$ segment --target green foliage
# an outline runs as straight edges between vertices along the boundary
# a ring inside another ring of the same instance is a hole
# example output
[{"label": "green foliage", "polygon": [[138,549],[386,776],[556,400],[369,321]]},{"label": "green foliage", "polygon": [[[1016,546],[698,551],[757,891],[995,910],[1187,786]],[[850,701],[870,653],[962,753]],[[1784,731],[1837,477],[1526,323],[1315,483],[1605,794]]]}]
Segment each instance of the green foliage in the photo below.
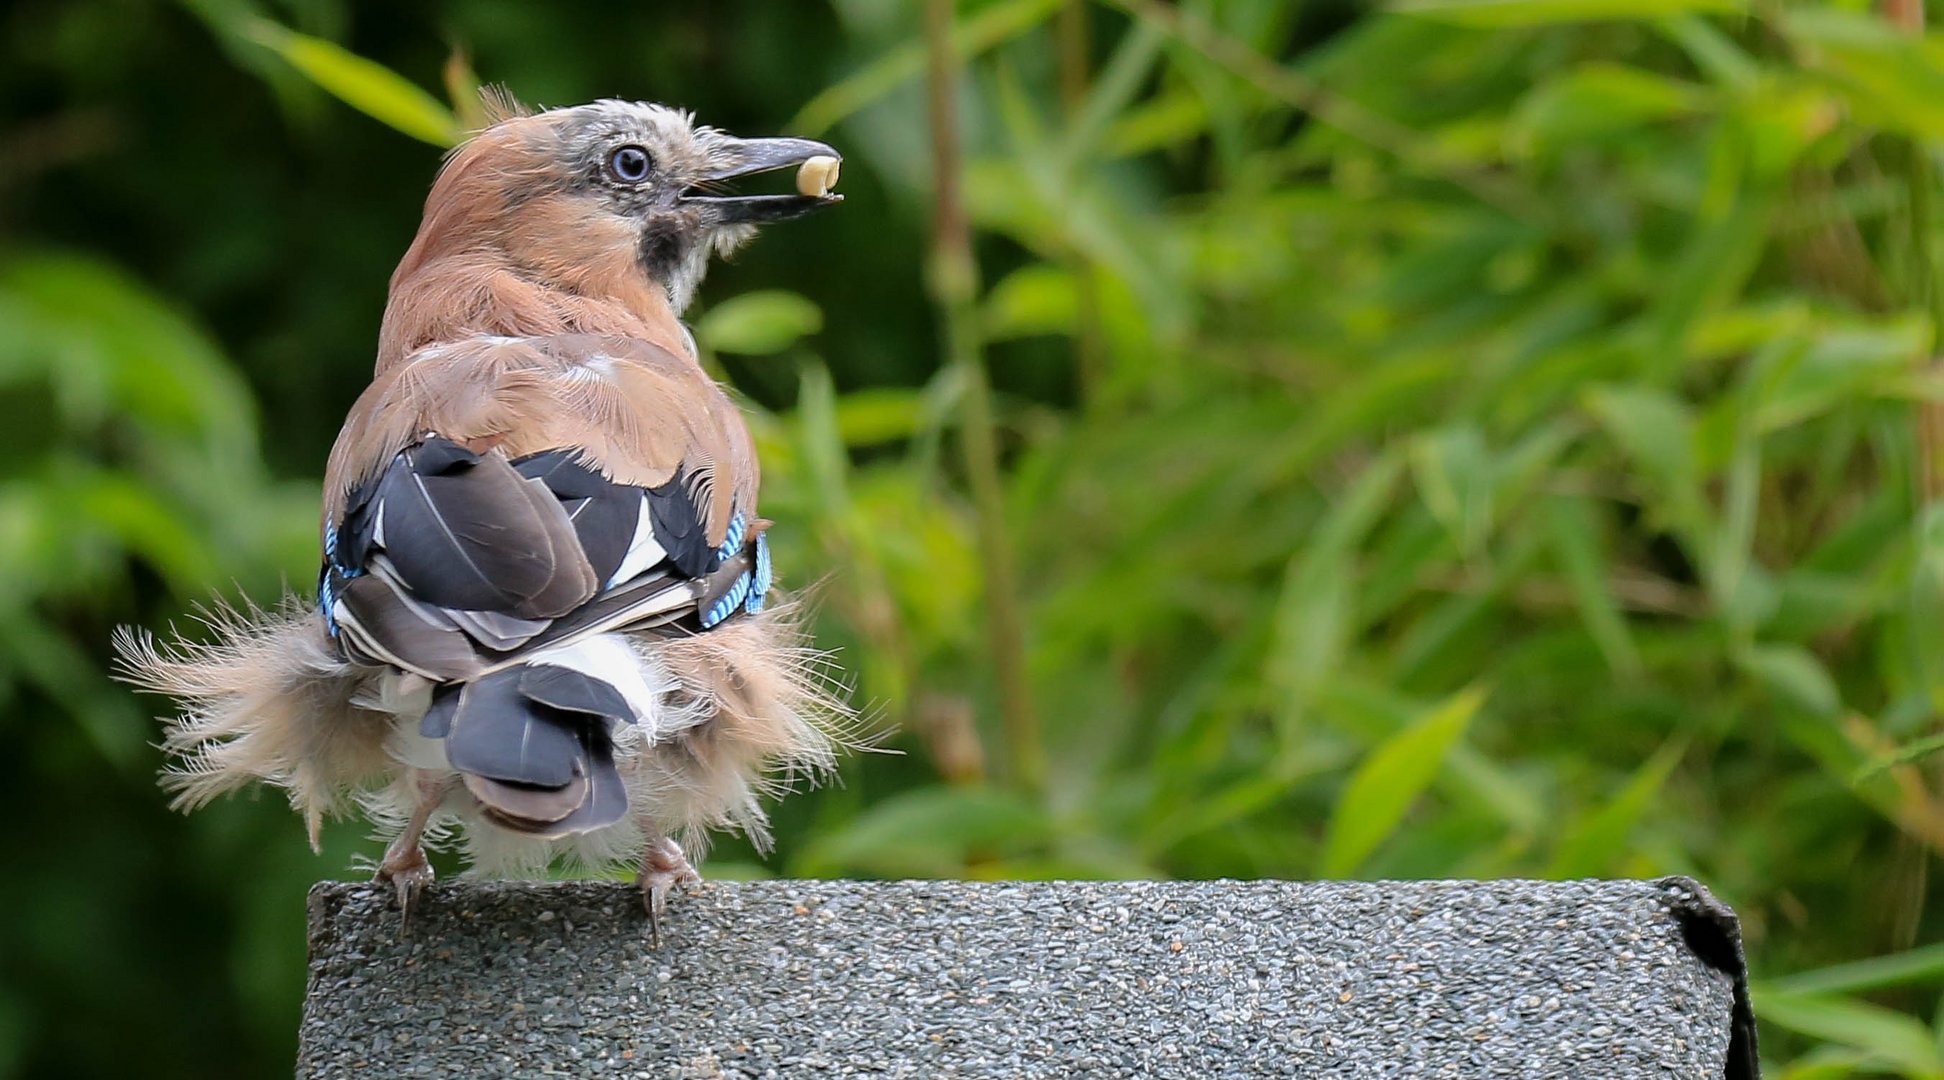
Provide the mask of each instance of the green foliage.
[{"label": "green foliage", "polygon": [[694,327],[696,338],[703,347],[716,351],[752,355],[773,355],[784,351],[822,328],[823,315],[816,305],[798,294],[781,290],[760,290],[732,297],[712,306]]},{"label": "green foliage", "polygon": [[[199,66],[117,30],[110,3],[72,3],[37,43],[67,75],[64,139],[22,142],[43,156],[0,174],[39,248],[0,248],[0,393],[10,402],[0,494],[0,720],[28,746],[6,774],[15,822],[65,816],[0,864],[35,899],[0,939],[0,1075],[106,1061],[60,1013],[123,1015],[164,1052],[157,1074],[205,1075],[184,1032],[216,1031],[255,1063],[285,1061],[301,979],[300,889],[373,846],[346,824],[313,861],[277,799],[226,803],[186,823],[162,816],[141,707],[102,676],[108,624],[161,620],[237,582],[260,599],[312,572],[315,480],[332,429],[366,377],[383,276],[403,246],[435,157],[335,101],[424,141],[444,143],[473,107],[427,97],[450,39],[466,41],[484,74],[549,103],[617,93],[682,101],[729,129],[766,134],[783,117],[845,150],[844,208],[776,231],[705,285],[696,336],[751,403],[780,568],[820,604],[818,632],[905,751],[850,762],[845,785],[784,802],[774,862],[728,845],[735,872],[947,876],[1698,875],[1744,914],[1769,1062],[1779,1076],[1940,1075],[1934,860],[1944,845],[1944,517],[1923,494],[1944,469],[1920,415],[1939,406],[1934,160],[1944,124],[1944,37],[1906,34],[1857,4],[1747,5],[1686,0],[1425,0],[1370,14],[1257,0],[1113,0],[1072,21],[1057,0],[967,0],[958,11],[969,209],[987,283],[972,320],[990,361],[1031,688],[1053,765],[1043,800],[989,776],[1003,759],[973,504],[957,462],[963,370],[943,364],[922,285],[931,188],[916,6],[864,1],[636,18],[459,2],[437,28],[331,2],[280,5],[287,30],[242,0],[202,0],[143,24]],[[102,73],[96,51],[199,75],[176,90]],[[88,101],[141,122],[88,128]],[[141,973],[107,987],[111,945]],[[204,313],[233,360],[179,312]]]},{"label": "green foliage", "polygon": [[438,146],[451,146],[461,135],[453,110],[389,69],[350,52],[332,42],[291,31],[267,20],[250,19],[239,21],[242,35],[275,53],[304,76],[353,107],[399,131]]},{"label": "green foliage", "polygon": [[1353,874],[1385,839],[1395,831],[1418,796],[1429,786],[1448,753],[1482,703],[1485,694],[1470,689],[1430,710],[1399,732],[1378,744],[1350,775],[1331,814],[1318,870],[1323,877],[1341,877]]}]

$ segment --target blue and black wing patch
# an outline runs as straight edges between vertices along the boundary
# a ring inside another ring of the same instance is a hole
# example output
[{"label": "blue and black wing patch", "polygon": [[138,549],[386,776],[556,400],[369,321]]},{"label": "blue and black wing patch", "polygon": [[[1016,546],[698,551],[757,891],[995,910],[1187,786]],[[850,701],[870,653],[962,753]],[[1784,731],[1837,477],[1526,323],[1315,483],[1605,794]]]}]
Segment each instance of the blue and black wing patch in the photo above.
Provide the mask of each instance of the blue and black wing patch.
[{"label": "blue and black wing patch", "polygon": [[736,510],[722,545],[709,545],[700,505],[707,478],[686,468],[654,488],[614,483],[564,448],[509,461],[497,454],[478,454],[448,439],[431,436],[398,454],[383,472],[353,491],[341,522],[327,532],[318,599],[332,633],[354,659],[391,665],[442,682],[476,678],[524,652],[610,630],[664,627],[671,633],[707,630],[742,612],[758,612],[769,584],[769,553],[759,525]]},{"label": "blue and black wing patch", "polygon": [[[701,488],[703,474],[681,469],[665,484],[648,490],[647,510],[654,537],[677,568],[690,577],[701,578],[713,571],[721,560],[719,550],[708,542],[706,527],[697,508],[705,502]],[[731,530],[740,519],[738,514],[732,521]]]}]

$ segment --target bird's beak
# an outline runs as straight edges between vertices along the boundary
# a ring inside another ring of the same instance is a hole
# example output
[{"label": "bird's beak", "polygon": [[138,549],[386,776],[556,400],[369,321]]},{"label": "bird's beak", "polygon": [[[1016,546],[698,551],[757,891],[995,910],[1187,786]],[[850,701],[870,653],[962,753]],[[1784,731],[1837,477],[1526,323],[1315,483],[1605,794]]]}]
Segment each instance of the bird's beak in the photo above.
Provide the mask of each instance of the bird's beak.
[{"label": "bird's beak", "polygon": [[[712,185],[739,177],[800,165],[814,158],[824,157],[841,160],[841,155],[827,144],[807,139],[785,137],[726,140],[713,149],[711,169],[698,179],[702,185]],[[712,209],[717,224],[760,224],[791,219],[842,201],[843,197],[835,193],[747,195],[708,194],[699,188],[683,195],[681,202]]]}]

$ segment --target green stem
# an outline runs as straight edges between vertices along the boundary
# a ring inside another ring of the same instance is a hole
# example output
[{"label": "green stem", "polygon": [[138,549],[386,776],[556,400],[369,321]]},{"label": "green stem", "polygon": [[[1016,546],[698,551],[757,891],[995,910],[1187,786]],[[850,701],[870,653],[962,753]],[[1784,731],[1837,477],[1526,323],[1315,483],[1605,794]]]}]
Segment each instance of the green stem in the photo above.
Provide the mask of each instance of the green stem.
[{"label": "green stem", "polygon": [[1023,621],[1018,602],[1011,540],[1006,527],[993,406],[977,315],[978,272],[961,192],[962,172],[956,100],[959,64],[951,39],[954,0],[928,0],[926,8],[928,91],[936,194],[934,243],[929,283],[945,326],[946,360],[958,374],[962,409],[961,449],[974,504],[985,582],[988,638],[1000,695],[1004,747],[1009,779],[1016,787],[1035,796],[1044,789],[1046,762],[1037,712],[1033,706],[1024,658]]},{"label": "green stem", "polygon": [[[1933,327],[1933,355],[1938,351],[1937,335],[1944,332],[1944,297],[1932,250],[1932,201],[1935,181],[1928,152],[1922,140],[1914,136],[1903,141],[1902,163],[1908,202],[1909,243],[1909,304],[1929,314]],[[1918,426],[1919,504],[1944,498],[1944,405],[1927,400],[1919,405]],[[1881,9],[1888,20],[1910,34],[1923,34],[1925,21],[1924,0],[1885,0]]]},{"label": "green stem", "polygon": [[[1104,328],[1100,309],[1099,282],[1093,267],[1084,254],[1070,248],[1064,260],[1075,278],[1077,299],[1076,356],[1078,397],[1084,408],[1095,403],[1104,374],[1106,353]],[[1077,123],[1085,109],[1090,75],[1088,9],[1089,0],[1066,0],[1055,27],[1060,91],[1066,121],[1070,128]]]},{"label": "green stem", "polygon": [[[1933,352],[1937,349],[1936,334],[1944,331],[1944,299],[1937,286],[1937,276],[1930,249],[1931,225],[1932,172],[1927,154],[1919,141],[1913,138],[1905,143],[1903,160],[1909,210],[1911,303],[1930,315],[1933,327]],[[1944,406],[1931,400],[1919,404],[1921,501],[1929,501],[1944,497]]]}]

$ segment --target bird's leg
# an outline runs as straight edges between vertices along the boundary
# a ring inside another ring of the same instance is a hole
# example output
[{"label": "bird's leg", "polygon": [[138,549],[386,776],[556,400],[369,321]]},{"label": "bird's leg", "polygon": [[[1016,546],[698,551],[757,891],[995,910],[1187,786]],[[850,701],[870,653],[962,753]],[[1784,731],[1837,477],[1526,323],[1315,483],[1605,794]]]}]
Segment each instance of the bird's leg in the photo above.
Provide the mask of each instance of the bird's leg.
[{"label": "bird's leg", "polygon": [[374,880],[391,882],[396,889],[400,910],[400,938],[408,934],[412,904],[421,889],[435,878],[421,842],[423,833],[431,816],[443,800],[451,785],[451,780],[424,770],[413,770],[411,776],[416,796],[414,809],[403,831],[388,847],[377,868]]},{"label": "bird's leg", "polygon": [[700,882],[700,875],[690,863],[677,843],[651,830],[643,853],[638,883],[642,891],[644,906],[649,917],[654,947],[661,945],[661,921],[666,910],[669,892],[674,885]]}]

